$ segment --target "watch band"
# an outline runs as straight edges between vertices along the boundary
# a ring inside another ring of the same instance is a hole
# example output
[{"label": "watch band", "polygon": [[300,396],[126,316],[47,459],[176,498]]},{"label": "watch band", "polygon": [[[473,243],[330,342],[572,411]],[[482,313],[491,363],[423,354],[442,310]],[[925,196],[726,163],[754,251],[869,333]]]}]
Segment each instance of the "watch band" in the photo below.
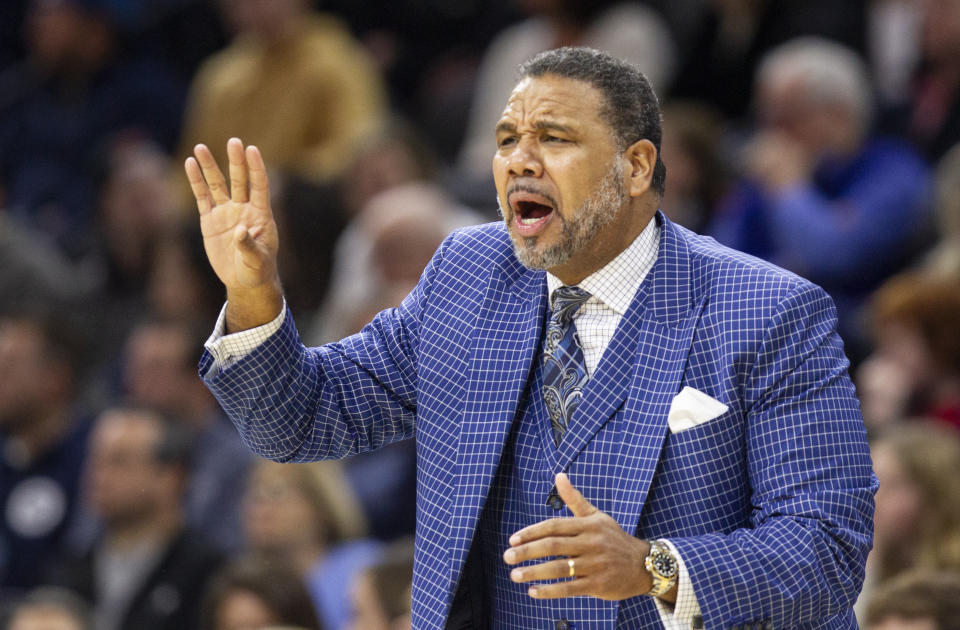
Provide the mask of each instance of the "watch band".
[{"label": "watch band", "polygon": [[647,595],[654,597],[661,596],[670,590],[677,582],[679,571],[679,563],[667,544],[659,540],[651,540],[649,552],[645,559],[645,567],[652,579],[652,586]]}]

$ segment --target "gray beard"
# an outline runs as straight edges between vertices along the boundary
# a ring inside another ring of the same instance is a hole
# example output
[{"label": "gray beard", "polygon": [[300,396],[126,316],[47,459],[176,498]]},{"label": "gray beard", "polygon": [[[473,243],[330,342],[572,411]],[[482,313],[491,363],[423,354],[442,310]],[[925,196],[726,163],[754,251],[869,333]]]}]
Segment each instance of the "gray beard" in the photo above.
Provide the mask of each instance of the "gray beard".
[{"label": "gray beard", "polygon": [[554,219],[561,221],[561,233],[557,242],[541,251],[537,249],[538,237],[520,237],[514,234],[510,222],[498,199],[498,206],[514,245],[515,254],[518,260],[525,266],[532,269],[547,269],[565,264],[590,244],[597,233],[613,221],[622,209],[626,206],[628,194],[623,182],[623,169],[620,161],[615,159],[612,165],[592,193],[569,219],[565,218],[556,210]]}]

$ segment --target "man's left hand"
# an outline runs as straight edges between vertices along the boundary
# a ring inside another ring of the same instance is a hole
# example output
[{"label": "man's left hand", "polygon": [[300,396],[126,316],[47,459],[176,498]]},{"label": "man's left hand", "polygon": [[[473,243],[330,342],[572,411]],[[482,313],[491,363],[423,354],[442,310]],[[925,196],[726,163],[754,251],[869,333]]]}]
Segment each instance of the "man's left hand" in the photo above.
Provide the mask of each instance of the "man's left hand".
[{"label": "man's left hand", "polygon": [[[542,599],[587,595],[607,600],[620,600],[647,593],[651,587],[651,578],[644,566],[644,560],[649,551],[649,543],[626,533],[613,518],[593,506],[572,484],[564,473],[556,475],[556,489],[575,517],[549,519],[518,531],[510,537],[511,548],[504,553],[504,561],[510,565],[546,557],[559,557],[542,563],[516,568],[511,571],[511,579],[518,583],[533,583],[528,592],[531,597]],[[557,579],[565,580],[550,585],[540,583]],[[574,562],[572,578],[569,559]]]}]

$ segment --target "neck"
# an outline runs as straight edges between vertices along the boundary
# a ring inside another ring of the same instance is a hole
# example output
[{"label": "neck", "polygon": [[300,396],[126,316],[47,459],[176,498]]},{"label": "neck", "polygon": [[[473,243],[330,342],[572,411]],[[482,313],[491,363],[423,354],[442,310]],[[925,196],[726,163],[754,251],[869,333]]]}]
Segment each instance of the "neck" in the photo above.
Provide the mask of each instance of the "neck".
[{"label": "neck", "polygon": [[618,217],[602,228],[590,244],[585,247],[571,260],[564,264],[548,269],[552,273],[566,285],[576,285],[593,273],[604,267],[630,246],[646,227],[655,214],[659,201],[658,197],[655,203],[644,197],[621,208]]},{"label": "neck", "polygon": [[182,519],[177,509],[162,509],[125,522],[111,523],[106,536],[107,545],[115,549],[127,548],[146,543],[152,543],[161,544],[171,539],[182,527]]},{"label": "neck", "polygon": [[67,409],[61,405],[51,408],[41,409],[34,415],[19,422],[16,430],[12,432],[9,439],[21,448],[28,461],[33,461],[46,452],[64,436],[70,427],[70,417]]}]

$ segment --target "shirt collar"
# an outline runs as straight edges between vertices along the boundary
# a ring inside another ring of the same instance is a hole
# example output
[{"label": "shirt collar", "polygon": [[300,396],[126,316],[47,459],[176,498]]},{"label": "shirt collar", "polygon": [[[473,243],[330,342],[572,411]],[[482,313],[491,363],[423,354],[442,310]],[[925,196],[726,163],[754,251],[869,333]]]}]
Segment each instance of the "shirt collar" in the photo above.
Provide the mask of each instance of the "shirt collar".
[{"label": "shirt collar", "polygon": [[[660,231],[655,216],[632,243],[612,260],[580,282],[578,286],[592,294],[590,300],[599,300],[620,315],[625,314],[642,282],[652,268],[657,256]],[[547,271],[547,279],[549,295],[552,301],[553,292],[563,285],[563,281]]]}]

